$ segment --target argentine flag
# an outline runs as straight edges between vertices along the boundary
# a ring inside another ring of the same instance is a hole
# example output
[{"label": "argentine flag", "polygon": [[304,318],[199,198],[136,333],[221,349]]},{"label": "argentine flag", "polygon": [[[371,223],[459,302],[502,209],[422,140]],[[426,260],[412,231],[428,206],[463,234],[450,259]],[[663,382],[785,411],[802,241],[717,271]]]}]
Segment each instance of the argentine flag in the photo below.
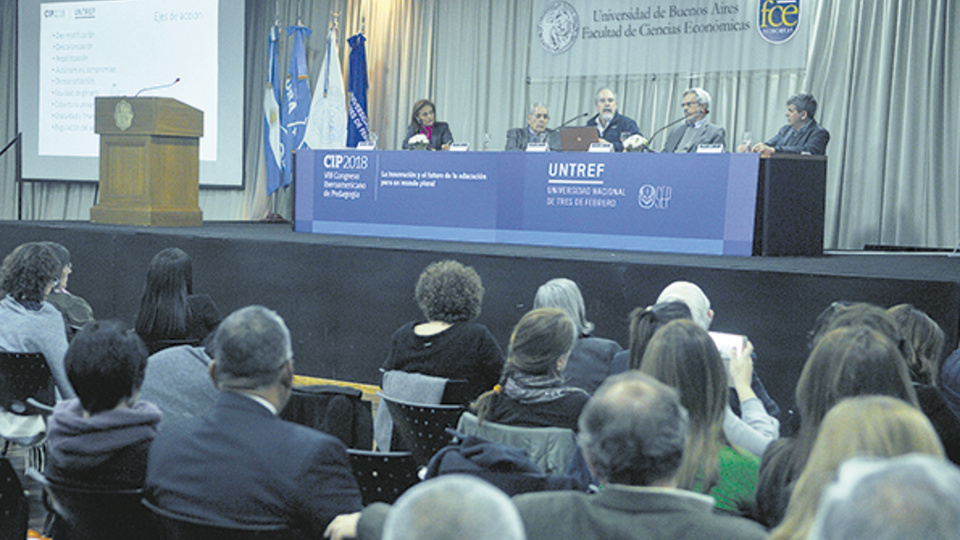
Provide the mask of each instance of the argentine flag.
[{"label": "argentine flag", "polygon": [[347,122],[346,101],[338,50],[337,29],[335,24],[328,33],[326,51],[316,84],[304,141],[306,146],[316,149],[346,148]]},{"label": "argentine flag", "polygon": [[281,187],[282,181],[282,160],[283,152],[280,134],[280,101],[281,97],[277,41],[277,28],[275,24],[271,29],[269,38],[267,83],[264,95],[264,118],[263,131],[266,168],[266,184],[268,196]]},{"label": "argentine flag", "polygon": [[312,33],[309,28],[302,26],[288,26],[287,31],[288,35],[294,35],[294,40],[285,87],[285,103],[281,110],[283,161],[283,187],[293,182],[292,173],[293,166],[292,157],[292,151],[300,148],[302,143],[309,113],[311,101],[308,70],[305,49],[305,40]]}]

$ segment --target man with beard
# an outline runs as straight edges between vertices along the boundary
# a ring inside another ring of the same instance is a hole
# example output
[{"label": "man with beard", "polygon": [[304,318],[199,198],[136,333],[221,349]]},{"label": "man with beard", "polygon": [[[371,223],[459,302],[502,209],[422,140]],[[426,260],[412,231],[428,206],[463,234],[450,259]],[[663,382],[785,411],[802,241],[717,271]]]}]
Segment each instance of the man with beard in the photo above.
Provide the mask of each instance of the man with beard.
[{"label": "man with beard", "polygon": [[610,88],[603,88],[596,93],[595,104],[598,114],[594,116],[587,122],[587,126],[597,126],[599,137],[611,143],[616,151],[623,151],[623,146],[621,139],[623,134],[629,135],[640,134],[639,128],[634,120],[617,112],[617,103],[616,96]]}]

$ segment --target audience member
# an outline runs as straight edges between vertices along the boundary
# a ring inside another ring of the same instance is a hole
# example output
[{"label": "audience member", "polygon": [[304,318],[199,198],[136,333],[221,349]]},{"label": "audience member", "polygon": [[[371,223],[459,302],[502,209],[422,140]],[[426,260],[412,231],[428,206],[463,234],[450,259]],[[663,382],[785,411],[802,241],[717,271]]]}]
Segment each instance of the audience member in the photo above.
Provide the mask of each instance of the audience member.
[{"label": "audience member", "polygon": [[207,294],[193,294],[193,281],[192,260],[189,255],[179,248],[166,248],[155,255],[151,261],[148,269],[143,293],[135,324],[136,331],[145,342],[151,355],[168,346],[184,344],[200,344],[219,324],[221,315],[216,305]]},{"label": "audience member", "polygon": [[113,488],[135,488],[143,485],[149,448],[157,432],[162,412],[152,403],[137,399],[147,361],[146,346],[134,332],[125,330],[119,321],[98,321],[87,324],[75,337],[64,358],[67,375],[79,398],[59,402],[49,419],[47,476],[68,483]]},{"label": "audience member", "polygon": [[593,336],[594,324],[587,320],[585,313],[586,309],[582,294],[576,283],[566,278],[555,278],[538,287],[533,304],[534,309],[549,307],[561,309],[566,312],[576,326],[577,338],[573,349],[570,353],[563,375],[566,384],[581,388],[592,394],[595,390],[611,372],[611,363],[614,355],[623,349],[618,343],[612,340]]},{"label": "audience member", "polygon": [[[724,417],[724,432],[730,442],[758,456],[762,455],[769,444],[778,438],[780,433],[779,414],[779,407],[769,395],[753,367],[753,355],[749,358],[738,358],[734,365],[739,368],[738,375],[751,377],[749,385],[735,384],[729,390],[729,405]],[[676,281],[664,288],[657,299],[657,303],[676,301],[682,302],[688,306],[694,321],[705,330],[709,330],[714,316],[709,299],[698,285],[684,281]]]},{"label": "audience member", "polygon": [[912,350],[912,355],[906,359],[912,363],[908,366],[911,372],[911,377],[917,384],[935,386],[938,380],[943,351],[946,339],[945,333],[935,321],[922,311],[909,304],[899,304],[888,309],[887,313],[892,316],[898,326],[903,337]]},{"label": "audience member", "polygon": [[708,497],[677,489],[681,469],[686,462],[688,417],[677,391],[642,373],[631,371],[610,378],[599,388],[582,413],[580,420],[580,444],[586,459],[601,480],[604,488],[594,495],[571,491],[544,492],[520,495],[514,498],[531,540],[568,538],[608,540],[612,538],[733,539],[766,538],[766,533],[757,524],[744,519],[713,512],[714,501]]},{"label": "audience member", "polygon": [[550,118],[548,109],[543,103],[537,102],[532,105],[527,114],[527,127],[510,129],[507,133],[507,140],[504,151],[524,151],[529,143],[547,143],[549,151],[562,151],[562,146],[559,131],[546,128]]},{"label": "audience member", "polygon": [[599,137],[611,143],[616,151],[623,151],[622,135],[641,135],[636,122],[632,119],[619,113],[616,95],[610,88],[602,88],[595,94],[595,105],[598,113],[588,120],[587,126],[597,126]]},{"label": "audience member", "polygon": [[345,446],[336,438],[312,429],[281,420],[277,415],[289,399],[294,373],[290,333],[282,319],[274,312],[260,306],[251,306],[236,311],[224,320],[213,336],[210,375],[222,393],[208,415],[166,428],[159,434],[150,453],[147,472],[147,483],[151,500],[164,509],[193,519],[226,524],[285,524],[304,534],[319,537],[335,515],[360,511],[361,505],[360,491],[351,471]]},{"label": "audience member", "polygon": [[686,116],[685,121],[670,131],[664,145],[663,152],[697,152],[699,145],[725,145],[725,131],[723,127],[710,123],[706,119],[711,103],[711,95],[702,88],[693,87],[684,91],[682,98],[682,107]]},{"label": "audience member", "polygon": [[53,242],[42,242],[53,249],[59,261],[61,268],[60,277],[48,296],[46,300],[62,313],[67,331],[68,340],[72,338],[75,333],[86,324],[94,320],[92,306],[84,299],[67,291],[69,277],[72,272],[72,265],[69,251],[63,245]]},{"label": "audience member", "polygon": [[908,370],[897,347],[884,335],[865,327],[845,327],[829,332],[817,344],[805,364],[796,388],[796,402],[801,420],[800,428],[794,437],[780,439],[771,444],[762,457],[757,493],[760,521],[771,527],[779,525],[788,503],[793,485],[805,466],[824,417],[829,409],[844,398],[862,395],[883,395],[901,399],[912,405],[917,406],[916,393],[910,381]]},{"label": "audience member", "polygon": [[960,347],[951,353],[942,363],[938,379],[940,389],[946,402],[954,414],[960,417]]},{"label": "audience member", "polygon": [[955,466],[934,457],[923,455],[909,455],[890,459],[856,458],[842,465],[837,481],[826,491],[809,539],[814,540],[897,540],[908,539],[941,540],[955,539],[960,528],[960,470]]},{"label": "audience member", "polygon": [[824,490],[835,477],[840,466],[845,460],[859,456],[894,457],[910,453],[922,453],[944,459],[944,452],[938,437],[929,421],[921,411],[901,400],[885,396],[861,396],[843,400],[831,409],[824,418],[807,463],[794,488],[783,522],[773,533],[772,538],[806,540]]},{"label": "audience member", "polygon": [[[898,348],[908,368],[920,408],[927,415],[940,437],[949,459],[955,463],[960,463],[960,421],[947,404],[939,390],[929,382],[925,382],[933,368],[923,367],[931,365],[933,361],[917,358],[917,350],[912,344],[915,340],[922,339],[922,335],[908,335],[903,332],[895,317],[878,306],[865,303],[857,303],[836,310],[832,318],[826,324],[826,331],[838,328],[860,325],[866,326],[884,335],[893,342],[898,344]],[[910,316],[909,313],[900,313],[903,318]],[[913,324],[908,323],[913,330]]]},{"label": "audience member", "polygon": [[[828,131],[815,121],[814,117],[818,106],[815,98],[810,93],[798,93],[787,100],[787,110],[785,115],[789,123],[782,127],[774,137],[764,143],[758,143],[748,150],[768,156],[777,153],[824,155],[831,136]],[[747,151],[745,147],[741,146],[738,151]]]},{"label": "audience member", "polygon": [[[7,352],[20,352],[43,353],[55,381],[60,396],[64,398],[76,397],[69,382],[63,364],[63,358],[68,346],[63,318],[59,311],[45,300],[61,274],[60,264],[53,249],[40,243],[32,242],[20,245],[4,258],[0,271],[0,288],[7,293],[0,302],[0,350]],[[15,415],[0,408],[0,434],[4,439],[26,445],[31,445],[42,439],[46,425],[40,415],[28,416]]]},{"label": "audience member", "polygon": [[486,327],[473,321],[480,315],[484,290],[480,277],[474,269],[451,259],[430,264],[421,274],[415,287],[415,298],[426,320],[409,322],[394,332],[389,355],[382,366],[384,371],[395,370],[419,373],[454,380],[467,380],[467,398],[471,400],[495,385],[503,367],[503,354],[496,340]]},{"label": "audience member", "polygon": [[507,359],[498,386],[479,397],[475,405],[480,423],[486,420],[502,424],[530,427],[556,427],[576,429],[580,413],[590,396],[581,388],[566,385],[561,375],[576,338],[576,327],[565,311],[554,308],[541,308],[529,312],[522,317],[511,336]]},{"label": "audience member", "polygon": [[[684,460],[677,472],[676,481],[680,488],[711,495],[720,509],[749,516],[755,514],[755,491],[760,460],[754,455],[730,444],[723,430],[724,417],[727,407],[727,373],[717,347],[705,330],[691,320],[674,320],[659,330],[651,340],[643,357],[640,371],[678,390],[681,401],[690,414],[690,421]],[[751,351],[746,349],[743,354],[748,356]]]},{"label": "audience member", "polygon": [[150,356],[147,363],[141,394],[142,398],[155,404],[163,411],[164,416],[159,427],[162,431],[167,426],[183,420],[203,416],[211,409],[220,393],[209,378],[209,366],[211,359],[203,348],[186,345],[165,348]]},{"label": "audience member", "polygon": [[642,358],[648,344],[655,332],[671,321],[679,319],[685,319],[692,320],[691,311],[685,303],[678,301],[671,301],[651,305],[653,306],[635,308],[630,314],[629,343],[628,349],[620,352],[615,355],[613,362],[618,373],[630,369],[640,369]]},{"label": "audience member", "polygon": [[414,149],[417,145],[410,139],[416,135],[422,134],[428,141],[426,148],[430,150],[447,150],[454,141],[448,123],[435,121],[435,106],[430,100],[421,99],[415,102],[412,112],[411,119],[403,139],[402,148],[406,150]]}]

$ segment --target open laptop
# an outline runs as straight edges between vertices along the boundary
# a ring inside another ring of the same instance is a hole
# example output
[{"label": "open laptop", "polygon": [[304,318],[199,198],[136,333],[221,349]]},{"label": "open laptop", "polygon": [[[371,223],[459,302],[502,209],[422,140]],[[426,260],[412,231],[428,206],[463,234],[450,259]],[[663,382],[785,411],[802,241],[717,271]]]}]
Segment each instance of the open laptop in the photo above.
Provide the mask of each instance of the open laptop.
[{"label": "open laptop", "polygon": [[594,126],[587,127],[565,127],[560,129],[561,145],[562,151],[575,151],[586,152],[589,148],[591,144],[599,141],[598,129]]}]

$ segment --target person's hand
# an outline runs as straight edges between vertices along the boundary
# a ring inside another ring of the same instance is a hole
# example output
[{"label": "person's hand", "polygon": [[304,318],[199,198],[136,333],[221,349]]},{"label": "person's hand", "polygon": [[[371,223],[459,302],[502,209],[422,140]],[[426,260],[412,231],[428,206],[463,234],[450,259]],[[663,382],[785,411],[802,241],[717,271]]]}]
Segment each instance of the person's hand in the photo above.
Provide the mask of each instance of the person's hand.
[{"label": "person's hand", "polygon": [[765,144],[763,142],[755,144],[751,150],[753,152],[761,153],[761,156],[768,157],[776,152],[774,148]]},{"label": "person's hand", "polygon": [[741,144],[737,147],[736,151],[739,153],[743,153],[748,152],[749,148],[745,144]]},{"label": "person's hand", "polygon": [[738,354],[735,349],[730,351],[730,359],[729,369],[731,378],[739,398],[741,402],[752,397],[757,397],[751,387],[753,371],[753,361],[752,356],[754,349],[752,343],[744,337],[744,345]]},{"label": "person's hand", "polygon": [[333,540],[351,539],[357,537],[357,527],[361,512],[338,515],[328,526],[324,532],[324,538],[329,538]]}]

